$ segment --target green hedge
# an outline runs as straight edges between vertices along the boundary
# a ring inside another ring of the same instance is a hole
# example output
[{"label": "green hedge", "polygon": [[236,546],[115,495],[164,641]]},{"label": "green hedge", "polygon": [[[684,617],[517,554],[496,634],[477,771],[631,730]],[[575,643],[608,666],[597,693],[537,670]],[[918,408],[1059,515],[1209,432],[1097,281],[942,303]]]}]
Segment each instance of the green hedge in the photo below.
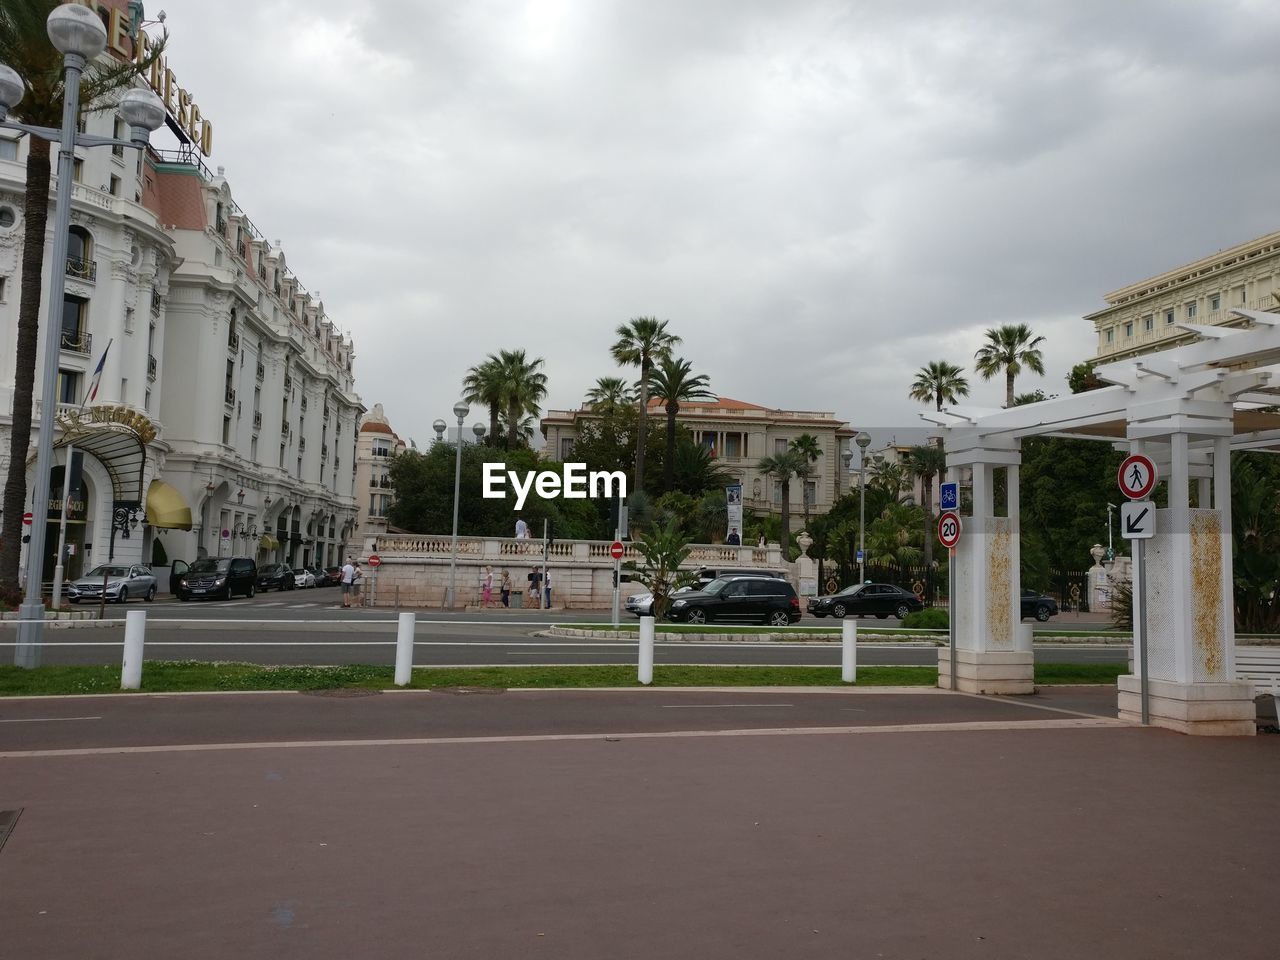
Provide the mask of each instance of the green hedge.
[{"label": "green hedge", "polygon": [[924,629],[947,629],[949,625],[949,616],[947,611],[937,608],[928,608],[924,610],[910,613],[902,621],[902,627]]}]

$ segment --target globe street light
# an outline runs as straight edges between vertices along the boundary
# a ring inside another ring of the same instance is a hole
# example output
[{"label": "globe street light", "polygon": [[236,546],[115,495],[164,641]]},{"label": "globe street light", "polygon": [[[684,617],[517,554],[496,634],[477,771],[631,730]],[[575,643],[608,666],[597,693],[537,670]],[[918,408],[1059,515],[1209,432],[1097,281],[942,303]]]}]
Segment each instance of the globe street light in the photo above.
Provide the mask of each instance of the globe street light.
[{"label": "globe street light", "polygon": [[462,427],[470,408],[464,401],[458,401],[452,409],[457,421],[458,428],[456,436],[455,474],[450,572],[450,583],[446,600],[446,607],[452,609],[456,591],[456,569],[459,504],[462,439]]},{"label": "globe street light", "polygon": [[0,63],[0,126],[17,130],[59,145],[48,322],[45,332],[44,360],[32,510],[33,520],[27,554],[24,602],[20,605],[15,665],[31,668],[39,666],[44,613],[41,592],[49,499],[54,423],[57,410],[57,381],[61,319],[64,295],[75,147],[112,146],[146,149],[151,132],[165,121],[165,106],[152,92],[137,89],[126,92],[118,109],[129,128],[129,140],[82,135],[77,132],[81,77],[88,63],[107,48],[107,31],[96,13],[79,4],[59,4],[48,16],[45,29],[54,47],[63,54],[64,104],[60,130],[8,121],[8,113],[20,102],[26,87],[21,77],[9,67]]},{"label": "globe street light", "polygon": [[860,514],[859,537],[859,583],[865,582],[865,484],[866,451],[871,441],[870,435],[864,431],[860,431],[854,438],[860,452]]}]

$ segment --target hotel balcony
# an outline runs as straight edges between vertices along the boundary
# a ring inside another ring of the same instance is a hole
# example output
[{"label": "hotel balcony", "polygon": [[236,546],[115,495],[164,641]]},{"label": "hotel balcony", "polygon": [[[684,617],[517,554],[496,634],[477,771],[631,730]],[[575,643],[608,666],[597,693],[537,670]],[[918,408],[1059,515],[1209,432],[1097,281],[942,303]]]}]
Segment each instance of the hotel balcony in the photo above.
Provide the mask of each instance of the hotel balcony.
[{"label": "hotel balcony", "polygon": [[90,333],[83,331],[71,331],[65,329],[61,331],[60,348],[63,350],[86,355],[90,355],[92,348],[92,337]]},{"label": "hotel balcony", "polygon": [[66,275],[72,278],[89,281],[95,281],[97,264],[93,261],[69,256],[66,261]]}]

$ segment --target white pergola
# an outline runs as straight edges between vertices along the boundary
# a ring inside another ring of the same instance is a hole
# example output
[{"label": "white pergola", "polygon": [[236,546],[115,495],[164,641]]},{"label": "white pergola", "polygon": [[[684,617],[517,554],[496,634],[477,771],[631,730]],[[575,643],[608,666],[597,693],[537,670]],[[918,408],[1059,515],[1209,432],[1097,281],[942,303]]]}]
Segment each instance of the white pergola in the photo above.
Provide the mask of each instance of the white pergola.
[{"label": "white pergola", "polygon": [[[970,692],[1032,693],[1033,654],[1016,641],[1020,621],[1018,476],[1022,438],[1047,435],[1099,440],[1152,458],[1166,487],[1168,507],[1156,512],[1156,534],[1148,543],[1145,568],[1133,588],[1145,601],[1151,722],[1186,732],[1209,734],[1253,734],[1254,708],[1250,684],[1235,679],[1231,538],[1230,451],[1280,449],[1280,415],[1263,408],[1280,404],[1280,314],[1236,309],[1234,316],[1250,322],[1245,328],[1181,324],[1202,339],[1170,350],[1097,367],[1096,374],[1112,386],[1008,409],[953,406],[921,417],[942,427],[950,480],[957,480],[962,466],[971,468],[973,515],[964,519],[964,532],[956,552],[955,625],[956,687]],[[1120,716],[1138,719],[1140,676],[1119,678]],[[993,496],[993,471],[1007,470],[1005,516],[998,515]],[[951,686],[951,651],[940,650],[940,686]]]}]

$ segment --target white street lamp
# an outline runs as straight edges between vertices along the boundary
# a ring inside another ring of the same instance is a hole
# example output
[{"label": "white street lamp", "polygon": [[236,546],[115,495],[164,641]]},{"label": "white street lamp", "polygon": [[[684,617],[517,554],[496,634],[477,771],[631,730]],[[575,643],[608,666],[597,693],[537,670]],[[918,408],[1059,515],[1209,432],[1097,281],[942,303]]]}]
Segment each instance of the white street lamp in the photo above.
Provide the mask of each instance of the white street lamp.
[{"label": "white street lamp", "polygon": [[[57,407],[57,381],[61,313],[63,308],[75,147],[112,146],[146,148],[150,133],[165,121],[165,107],[154,94],[140,89],[127,92],[119,105],[121,113],[130,128],[129,141],[77,134],[81,77],[89,61],[105,51],[108,36],[100,18],[93,11],[79,4],[60,4],[47,17],[46,28],[51,43],[63,54],[64,106],[60,130],[0,120],[0,126],[21,131],[59,145],[49,300],[49,318],[45,333],[43,374],[32,509],[33,518],[27,555],[25,593],[19,612],[15,665],[31,668],[39,666],[44,614],[41,592],[49,499],[54,423]],[[0,63],[0,119],[19,103],[26,87],[19,75]]]},{"label": "white street lamp", "polygon": [[458,428],[456,439],[455,474],[450,572],[450,583],[446,601],[446,607],[452,609],[456,592],[456,569],[461,461],[462,445],[462,427],[470,408],[464,401],[458,401],[452,409],[457,420]]},{"label": "white street lamp", "polygon": [[865,582],[865,485],[866,451],[871,441],[870,435],[864,431],[860,431],[854,438],[860,452],[860,514],[859,537],[859,583]]}]

